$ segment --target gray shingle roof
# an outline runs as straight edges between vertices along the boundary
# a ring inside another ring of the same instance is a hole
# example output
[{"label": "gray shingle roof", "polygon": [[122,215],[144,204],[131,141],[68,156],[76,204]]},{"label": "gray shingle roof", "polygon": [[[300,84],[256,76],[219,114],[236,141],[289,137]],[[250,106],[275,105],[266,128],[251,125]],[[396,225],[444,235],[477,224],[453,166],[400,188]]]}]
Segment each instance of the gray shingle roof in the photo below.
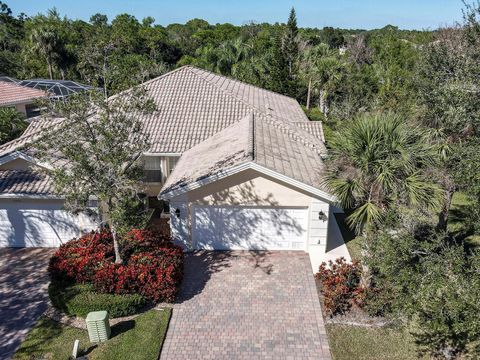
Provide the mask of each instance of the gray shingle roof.
[{"label": "gray shingle roof", "polygon": [[322,190],[321,174],[324,168],[322,157],[324,153],[323,143],[318,139],[317,144],[307,142],[282,121],[262,115],[255,115],[251,113],[241,120],[185,152],[181,157],[174,170],[161,190],[161,196],[173,191],[210,176],[219,175],[229,169],[246,162],[253,162],[264,167]]},{"label": "gray shingle roof", "polygon": [[35,171],[27,170],[0,170],[0,193],[5,194],[39,195],[54,195],[54,187],[52,182],[47,175]]}]

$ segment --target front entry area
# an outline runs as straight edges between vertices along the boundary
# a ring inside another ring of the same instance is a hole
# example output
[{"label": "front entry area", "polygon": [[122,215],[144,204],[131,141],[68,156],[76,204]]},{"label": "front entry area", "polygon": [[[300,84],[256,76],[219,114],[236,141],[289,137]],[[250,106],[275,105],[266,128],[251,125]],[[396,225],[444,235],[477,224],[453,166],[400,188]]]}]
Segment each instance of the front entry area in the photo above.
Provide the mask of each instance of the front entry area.
[{"label": "front entry area", "polygon": [[308,208],[294,207],[233,206],[232,206],[192,206],[192,236],[193,248],[197,250],[299,250],[307,251]]}]

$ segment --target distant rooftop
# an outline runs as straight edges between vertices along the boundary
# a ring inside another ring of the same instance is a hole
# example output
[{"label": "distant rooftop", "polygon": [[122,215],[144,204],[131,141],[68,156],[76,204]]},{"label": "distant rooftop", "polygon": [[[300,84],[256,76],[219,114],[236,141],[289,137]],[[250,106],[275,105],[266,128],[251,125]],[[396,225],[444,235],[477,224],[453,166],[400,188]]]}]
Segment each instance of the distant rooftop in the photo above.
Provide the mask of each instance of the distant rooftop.
[{"label": "distant rooftop", "polygon": [[68,80],[61,80],[39,79],[18,80],[14,78],[5,76],[0,76],[0,81],[6,82],[10,82],[18,84],[18,85],[35,89],[46,91],[50,93],[52,99],[64,99],[72,95],[80,92],[94,89],[94,87],[87,85],[81,84],[77,82]]},{"label": "distant rooftop", "polygon": [[45,91],[38,89],[33,89],[20,86],[13,82],[8,83],[4,81],[5,82],[0,82],[0,106],[8,106],[15,105],[21,103],[28,102],[32,102],[36,99],[48,96]]}]

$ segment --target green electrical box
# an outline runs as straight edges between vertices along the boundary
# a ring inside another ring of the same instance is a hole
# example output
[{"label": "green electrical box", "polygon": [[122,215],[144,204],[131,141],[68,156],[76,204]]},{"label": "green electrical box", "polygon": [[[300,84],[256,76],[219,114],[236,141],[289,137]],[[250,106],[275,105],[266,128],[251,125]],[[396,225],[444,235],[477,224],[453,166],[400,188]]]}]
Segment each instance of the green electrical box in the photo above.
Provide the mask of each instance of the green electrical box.
[{"label": "green electrical box", "polygon": [[106,311],[98,311],[94,312],[89,312],[86,318],[86,323],[90,341],[94,343],[101,342],[108,340],[110,336],[111,332],[109,323],[108,312]]}]

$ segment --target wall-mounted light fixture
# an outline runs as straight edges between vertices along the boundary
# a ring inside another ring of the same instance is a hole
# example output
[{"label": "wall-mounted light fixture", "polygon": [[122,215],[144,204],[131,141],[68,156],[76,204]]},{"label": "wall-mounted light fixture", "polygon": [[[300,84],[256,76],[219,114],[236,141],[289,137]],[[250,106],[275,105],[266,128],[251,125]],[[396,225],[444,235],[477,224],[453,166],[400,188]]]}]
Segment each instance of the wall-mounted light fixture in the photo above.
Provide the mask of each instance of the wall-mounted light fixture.
[{"label": "wall-mounted light fixture", "polygon": [[175,216],[176,214],[177,218],[180,218],[181,212],[180,214],[180,210],[178,207],[175,211]]},{"label": "wall-mounted light fixture", "polygon": [[328,216],[322,211],[321,210],[318,214],[318,219],[323,221],[324,222],[328,220]]}]

